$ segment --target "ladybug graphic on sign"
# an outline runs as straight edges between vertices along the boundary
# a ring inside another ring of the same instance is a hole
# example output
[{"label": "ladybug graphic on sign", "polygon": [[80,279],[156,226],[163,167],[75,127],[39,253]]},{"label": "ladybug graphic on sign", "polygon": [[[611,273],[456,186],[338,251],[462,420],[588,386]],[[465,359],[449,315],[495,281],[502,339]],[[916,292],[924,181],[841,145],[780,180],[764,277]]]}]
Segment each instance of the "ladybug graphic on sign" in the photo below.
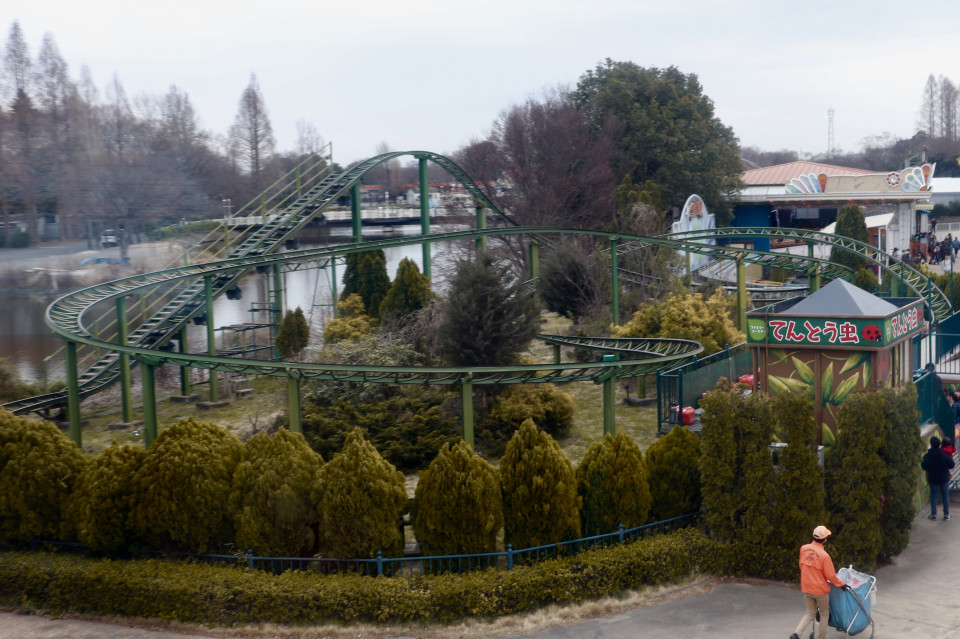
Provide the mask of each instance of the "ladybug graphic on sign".
[{"label": "ladybug graphic on sign", "polygon": [[879,327],[875,325],[867,325],[862,331],[861,335],[863,339],[869,342],[876,342],[880,341],[882,337],[882,333]]}]

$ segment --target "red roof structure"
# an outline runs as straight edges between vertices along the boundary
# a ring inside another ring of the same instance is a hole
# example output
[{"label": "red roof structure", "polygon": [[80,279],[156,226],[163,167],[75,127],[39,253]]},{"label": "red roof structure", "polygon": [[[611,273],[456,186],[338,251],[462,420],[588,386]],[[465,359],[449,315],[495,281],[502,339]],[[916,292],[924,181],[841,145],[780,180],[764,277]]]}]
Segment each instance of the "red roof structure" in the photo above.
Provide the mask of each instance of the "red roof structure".
[{"label": "red roof structure", "polygon": [[846,175],[864,175],[876,173],[872,171],[805,161],[797,161],[744,171],[740,176],[746,186],[775,185],[781,186],[801,175],[824,173],[831,176]]}]

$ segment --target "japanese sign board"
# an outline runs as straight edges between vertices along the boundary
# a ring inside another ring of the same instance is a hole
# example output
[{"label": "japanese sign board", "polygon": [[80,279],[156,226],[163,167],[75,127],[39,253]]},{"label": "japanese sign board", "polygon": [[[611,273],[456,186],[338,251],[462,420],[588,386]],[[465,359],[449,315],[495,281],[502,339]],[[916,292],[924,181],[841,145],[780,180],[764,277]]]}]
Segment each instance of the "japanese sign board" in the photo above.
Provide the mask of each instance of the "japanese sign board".
[{"label": "japanese sign board", "polygon": [[857,347],[864,348],[876,348],[885,347],[924,330],[923,301],[918,300],[885,317],[847,317],[793,316],[786,314],[773,314],[762,317],[748,318],[748,343],[785,344],[843,348]]}]

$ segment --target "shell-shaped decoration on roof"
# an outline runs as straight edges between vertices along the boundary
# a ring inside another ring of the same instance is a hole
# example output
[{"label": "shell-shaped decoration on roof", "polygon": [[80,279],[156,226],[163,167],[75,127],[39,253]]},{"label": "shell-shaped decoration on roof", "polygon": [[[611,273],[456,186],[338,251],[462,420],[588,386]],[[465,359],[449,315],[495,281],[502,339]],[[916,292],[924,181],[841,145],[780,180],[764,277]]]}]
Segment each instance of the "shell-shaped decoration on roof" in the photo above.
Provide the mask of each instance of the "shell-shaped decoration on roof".
[{"label": "shell-shaped decoration on roof", "polygon": [[930,178],[933,174],[935,165],[925,164],[920,167],[909,167],[900,172],[900,176],[902,179],[902,189],[909,192],[918,191],[928,191]]},{"label": "shell-shaped decoration on roof", "polygon": [[[822,193],[821,179],[816,174],[810,173],[790,180],[785,186],[787,193],[794,194],[809,194]],[[826,181],[824,174],[822,182],[824,185]]]}]

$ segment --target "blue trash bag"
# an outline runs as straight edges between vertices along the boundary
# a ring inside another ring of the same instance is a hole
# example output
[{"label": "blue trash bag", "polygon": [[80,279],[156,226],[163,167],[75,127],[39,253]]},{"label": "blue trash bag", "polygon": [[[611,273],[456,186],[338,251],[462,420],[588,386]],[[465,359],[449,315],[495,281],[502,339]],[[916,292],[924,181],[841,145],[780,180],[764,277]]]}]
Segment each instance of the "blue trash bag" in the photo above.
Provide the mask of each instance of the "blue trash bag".
[{"label": "blue trash bag", "polygon": [[849,592],[831,585],[829,597],[830,614],[829,625],[850,635],[856,635],[871,625],[870,610],[870,594],[873,587],[874,581],[870,576],[856,571],[851,568],[842,568],[838,573],[838,577],[850,586],[853,591]]}]

